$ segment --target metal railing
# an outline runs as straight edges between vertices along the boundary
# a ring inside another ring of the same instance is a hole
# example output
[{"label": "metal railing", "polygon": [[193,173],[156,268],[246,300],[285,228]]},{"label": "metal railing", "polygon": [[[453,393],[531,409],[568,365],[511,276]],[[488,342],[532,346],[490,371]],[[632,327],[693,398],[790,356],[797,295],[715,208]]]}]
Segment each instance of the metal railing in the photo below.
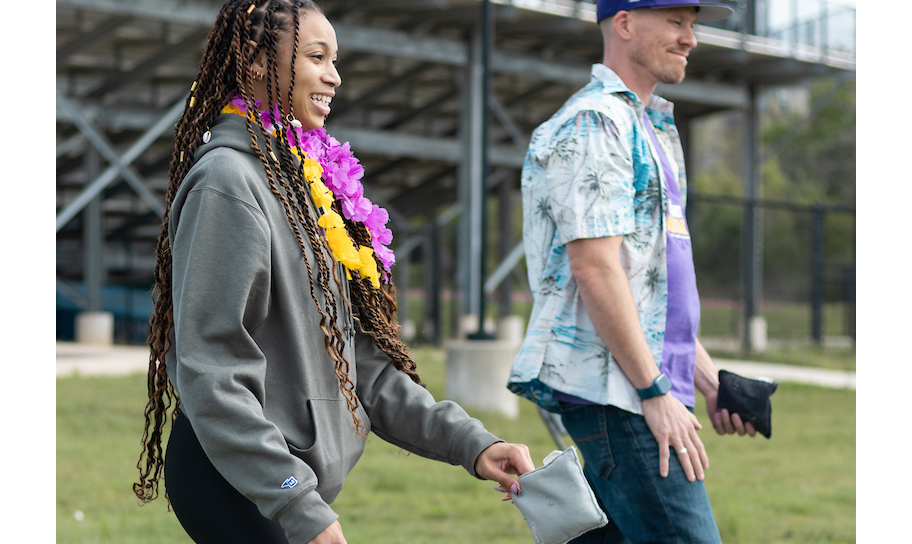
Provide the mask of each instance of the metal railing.
[{"label": "metal railing", "polygon": [[759,36],[787,43],[794,48],[801,46],[815,47],[854,55],[856,51],[856,9],[824,0],[738,0],[726,2],[735,9],[735,14],[728,19],[704,23],[707,26]]}]

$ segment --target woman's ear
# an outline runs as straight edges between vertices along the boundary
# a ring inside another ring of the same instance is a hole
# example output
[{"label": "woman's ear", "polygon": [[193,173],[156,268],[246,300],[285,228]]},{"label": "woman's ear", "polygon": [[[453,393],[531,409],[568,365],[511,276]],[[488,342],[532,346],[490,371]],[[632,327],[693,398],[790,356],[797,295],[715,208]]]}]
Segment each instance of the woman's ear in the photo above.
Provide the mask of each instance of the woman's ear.
[{"label": "woman's ear", "polygon": [[[265,50],[260,50],[252,60],[251,63],[252,77],[256,80],[261,80],[266,72],[266,57]],[[252,54],[258,47],[258,43],[251,40],[248,44],[248,51]]]}]

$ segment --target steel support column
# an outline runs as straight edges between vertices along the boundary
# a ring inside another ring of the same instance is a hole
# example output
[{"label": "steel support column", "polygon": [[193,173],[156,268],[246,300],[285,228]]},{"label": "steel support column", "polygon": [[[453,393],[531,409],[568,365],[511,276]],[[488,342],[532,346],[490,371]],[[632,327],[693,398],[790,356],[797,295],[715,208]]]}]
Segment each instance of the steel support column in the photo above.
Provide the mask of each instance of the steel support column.
[{"label": "steel support column", "polygon": [[[83,223],[83,279],[86,295],[86,305],[83,310],[89,312],[99,312],[102,308],[102,294],[106,274],[104,258],[104,235],[102,202],[103,198],[101,194],[96,194],[82,211]],[[86,174],[90,180],[99,174],[101,166],[101,158],[98,151],[94,147],[89,147],[84,157]]]},{"label": "steel support column", "polygon": [[747,203],[744,213],[743,230],[743,256],[744,306],[743,343],[742,347],[745,352],[751,352],[761,340],[753,337],[752,325],[762,312],[763,272],[763,212],[756,204],[762,199],[762,173],[761,152],[762,140],[759,97],[760,91],[757,84],[750,84],[748,88],[750,99],[750,105],[745,111],[745,196]]}]

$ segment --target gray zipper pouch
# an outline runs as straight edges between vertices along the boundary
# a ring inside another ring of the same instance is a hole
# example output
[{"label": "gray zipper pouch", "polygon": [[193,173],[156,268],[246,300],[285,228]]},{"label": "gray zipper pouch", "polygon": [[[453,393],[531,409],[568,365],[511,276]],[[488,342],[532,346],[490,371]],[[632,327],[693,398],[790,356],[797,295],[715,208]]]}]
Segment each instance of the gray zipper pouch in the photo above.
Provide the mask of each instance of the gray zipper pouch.
[{"label": "gray zipper pouch", "polygon": [[537,544],[562,544],[582,534],[607,524],[608,520],[603,510],[599,507],[596,498],[583,473],[575,447],[571,446],[563,452],[556,450],[545,458],[543,467],[534,470],[518,477],[522,493],[513,495],[512,499],[523,515]]}]

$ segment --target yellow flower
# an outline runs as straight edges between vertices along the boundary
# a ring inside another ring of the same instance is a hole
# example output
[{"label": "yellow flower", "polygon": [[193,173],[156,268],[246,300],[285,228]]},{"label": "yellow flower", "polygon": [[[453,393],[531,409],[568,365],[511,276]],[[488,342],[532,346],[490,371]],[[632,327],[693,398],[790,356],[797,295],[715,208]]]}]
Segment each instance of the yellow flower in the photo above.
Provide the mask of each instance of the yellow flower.
[{"label": "yellow flower", "polygon": [[318,225],[326,230],[326,235],[328,243],[333,254],[337,261],[341,262],[348,268],[355,268],[359,262],[359,255],[344,226],[344,222],[339,214],[330,209],[318,219]]},{"label": "yellow flower", "polygon": [[[323,169],[319,162],[311,158],[304,158],[303,170],[305,179],[310,182],[320,182],[320,185],[323,185],[321,181],[321,176],[323,172]],[[298,148],[294,148],[297,153]]]},{"label": "yellow flower", "polygon": [[335,228],[344,228],[344,223],[340,215],[333,210],[329,209],[318,220],[318,225],[328,231]]},{"label": "yellow flower", "polygon": [[362,278],[369,278],[374,288],[380,288],[379,273],[377,269],[376,262],[373,256],[373,249],[365,246],[360,246],[359,250],[360,264],[358,271]]},{"label": "yellow flower", "polygon": [[229,104],[224,107],[221,111],[221,113],[232,113],[244,116],[244,113],[237,107],[229,103]]},{"label": "yellow flower", "polygon": [[318,179],[312,183],[310,187],[312,196],[317,207],[330,208],[334,201],[334,197],[331,191],[324,185],[322,181]]}]

